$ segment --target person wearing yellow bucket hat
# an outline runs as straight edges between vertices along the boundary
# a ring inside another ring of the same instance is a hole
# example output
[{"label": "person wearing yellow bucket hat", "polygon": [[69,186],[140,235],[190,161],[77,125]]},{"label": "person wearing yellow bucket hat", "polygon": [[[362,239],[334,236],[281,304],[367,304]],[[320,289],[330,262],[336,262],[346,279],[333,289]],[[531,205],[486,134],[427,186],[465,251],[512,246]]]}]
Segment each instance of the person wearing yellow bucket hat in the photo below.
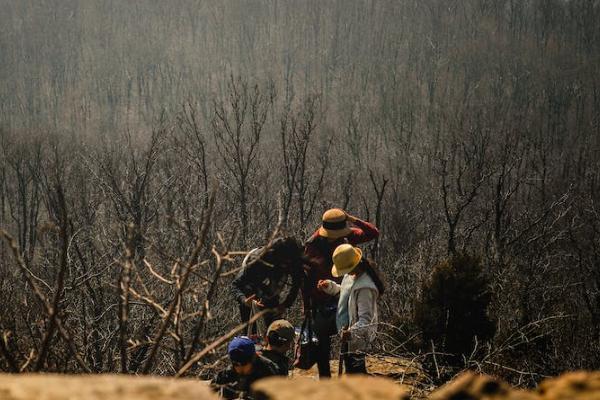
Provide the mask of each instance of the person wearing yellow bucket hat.
[{"label": "person wearing yellow bucket hat", "polygon": [[349,244],[342,244],[335,249],[332,258],[333,262],[332,273],[334,277],[344,276],[340,285],[332,280],[320,280],[317,286],[323,292],[333,296],[339,296],[336,317],[336,325],[341,337],[347,344],[347,349],[341,357],[348,373],[366,373],[365,353],[376,336],[378,318],[377,301],[378,297],[382,295],[385,289],[383,282],[376,270],[375,264],[370,260],[364,258],[361,250]]},{"label": "person wearing yellow bucket hat", "polygon": [[332,276],[332,256],[334,251],[339,245],[347,243],[355,246],[362,243],[368,242],[379,236],[379,230],[372,224],[355,217],[339,208],[332,208],[323,213],[321,226],[311,236],[305,245],[305,257],[311,260],[311,265],[306,267],[306,280],[302,290],[305,314],[313,321],[314,332],[319,344],[316,353],[316,360],[320,377],[331,377],[330,368],[331,336],[336,334],[335,317],[337,306],[337,298],[317,289],[317,283],[321,280],[332,280],[341,283],[341,278]]},{"label": "person wearing yellow bucket hat", "polygon": [[334,277],[341,277],[352,272],[360,262],[362,259],[362,250],[349,244],[343,244],[338,246],[334,252],[332,257],[334,265],[331,272]]}]

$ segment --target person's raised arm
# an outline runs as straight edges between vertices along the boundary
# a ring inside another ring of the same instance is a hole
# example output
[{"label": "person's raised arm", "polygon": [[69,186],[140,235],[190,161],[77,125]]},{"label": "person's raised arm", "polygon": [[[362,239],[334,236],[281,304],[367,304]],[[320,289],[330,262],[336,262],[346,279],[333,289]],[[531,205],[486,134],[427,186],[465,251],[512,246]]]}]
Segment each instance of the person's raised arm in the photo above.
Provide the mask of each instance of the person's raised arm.
[{"label": "person's raised arm", "polygon": [[348,238],[349,242],[354,245],[371,241],[379,236],[379,231],[377,227],[373,224],[350,215],[348,215],[348,221],[352,223],[354,227],[351,234]]}]

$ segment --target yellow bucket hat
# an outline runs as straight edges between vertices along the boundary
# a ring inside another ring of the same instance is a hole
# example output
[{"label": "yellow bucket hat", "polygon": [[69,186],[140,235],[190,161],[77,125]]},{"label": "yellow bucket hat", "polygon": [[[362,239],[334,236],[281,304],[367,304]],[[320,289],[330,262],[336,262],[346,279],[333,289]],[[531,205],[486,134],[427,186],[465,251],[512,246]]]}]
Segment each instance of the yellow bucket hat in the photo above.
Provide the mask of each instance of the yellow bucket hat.
[{"label": "yellow bucket hat", "polygon": [[336,239],[347,236],[351,233],[351,229],[347,223],[347,217],[346,213],[342,210],[337,208],[327,210],[323,215],[322,220],[322,225],[319,230],[319,235],[327,238]]},{"label": "yellow bucket hat", "polygon": [[334,277],[340,277],[353,271],[362,259],[362,250],[349,244],[342,244],[336,248],[333,254],[333,262],[334,264],[331,271]]}]

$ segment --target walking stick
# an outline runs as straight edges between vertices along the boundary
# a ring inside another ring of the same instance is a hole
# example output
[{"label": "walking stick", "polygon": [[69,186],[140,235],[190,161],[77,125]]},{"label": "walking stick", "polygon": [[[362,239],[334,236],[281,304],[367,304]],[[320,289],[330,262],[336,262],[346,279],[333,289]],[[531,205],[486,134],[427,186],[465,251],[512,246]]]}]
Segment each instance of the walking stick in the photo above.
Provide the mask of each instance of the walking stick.
[{"label": "walking stick", "polygon": [[[247,337],[251,337],[252,333],[252,328],[254,325],[254,323],[250,324],[248,324],[246,330],[246,335]],[[251,303],[250,310],[249,321],[254,316],[255,310],[252,304]]]},{"label": "walking stick", "polygon": [[[344,360],[344,356],[348,351],[348,342],[346,339],[342,338],[340,347],[338,363],[338,378],[341,378],[343,371]],[[347,329],[346,325],[343,329],[343,331]]]}]

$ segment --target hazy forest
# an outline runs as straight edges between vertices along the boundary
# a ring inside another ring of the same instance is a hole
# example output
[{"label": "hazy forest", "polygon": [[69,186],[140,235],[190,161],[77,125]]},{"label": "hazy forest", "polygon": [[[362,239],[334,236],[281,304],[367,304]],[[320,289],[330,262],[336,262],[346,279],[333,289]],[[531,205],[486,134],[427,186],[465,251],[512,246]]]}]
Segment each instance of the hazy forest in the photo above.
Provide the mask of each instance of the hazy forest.
[{"label": "hazy forest", "polygon": [[[378,225],[382,237],[366,248],[384,274],[388,290],[380,301],[381,320],[376,352],[416,360],[431,368],[433,378],[445,379],[444,372],[468,368],[498,375],[519,385],[535,385],[542,377],[574,369],[600,369],[600,61],[600,0],[168,0],[106,1],[84,0],[0,0],[0,371],[117,372],[199,376],[225,354],[201,350],[238,324],[238,311],[227,289],[247,250],[265,244],[274,233],[305,239],[318,227],[323,210],[335,205]],[[301,320],[298,301],[287,317],[296,324]],[[192,368],[184,368],[195,355],[202,360]],[[480,322],[492,326],[484,334],[477,330]],[[461,260],[473,268],[460,270]]]}]

